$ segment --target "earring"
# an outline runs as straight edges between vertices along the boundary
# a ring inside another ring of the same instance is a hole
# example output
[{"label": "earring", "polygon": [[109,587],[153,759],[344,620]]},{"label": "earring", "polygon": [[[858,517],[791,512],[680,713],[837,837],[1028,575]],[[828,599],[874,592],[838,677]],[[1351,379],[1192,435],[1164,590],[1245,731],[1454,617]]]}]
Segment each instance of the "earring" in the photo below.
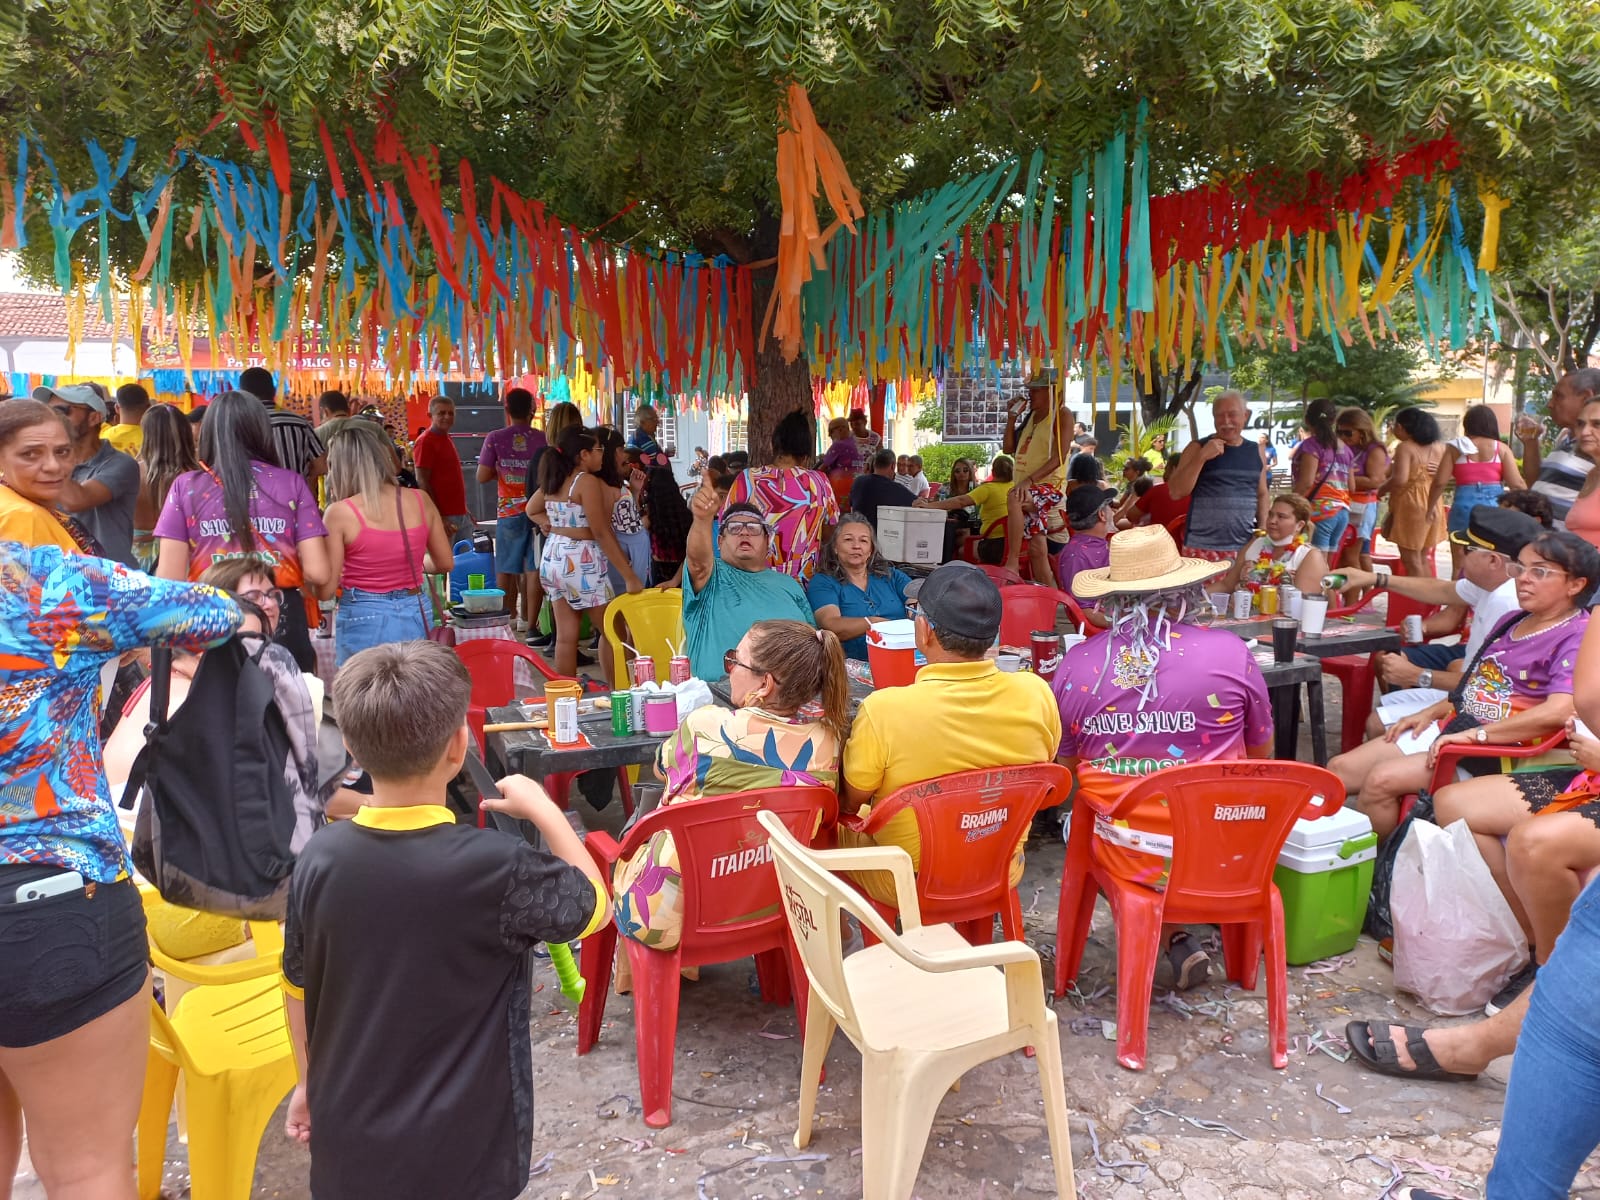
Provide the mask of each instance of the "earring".
[{"label": "earring", "polygon": [[750,707],[760,704],[766,697],[765,692],[758,689],[747,693],[743,701],[742,707]]}]

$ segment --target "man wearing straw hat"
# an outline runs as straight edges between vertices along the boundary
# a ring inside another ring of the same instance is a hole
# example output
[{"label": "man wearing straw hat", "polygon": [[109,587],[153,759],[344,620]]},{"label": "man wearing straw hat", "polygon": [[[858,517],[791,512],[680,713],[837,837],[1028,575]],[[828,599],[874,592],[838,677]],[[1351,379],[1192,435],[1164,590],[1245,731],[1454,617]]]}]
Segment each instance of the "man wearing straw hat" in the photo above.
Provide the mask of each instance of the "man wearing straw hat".
[{"label": "man wearing straw hat", "polygon": [[1056,374],[1053,368],[1041,368],[1029,379],[1027,403],[1012,406],[1002,444],[1004,453],[1015,456],[1015,484],[1026,517],[1024,529],[1007,529],[1007,568],[1017,571],[1022,541],[1026,539],[1034,581],[1045,582],[1051,578],[1047,537],[1053,522],[1059,528],[1064,501],[1073,414],[1064,407],[1057,407],[1054,389]]},{"label": "man wearing straw hat", "polygon": [[[1078,572],[1073,590],[1085,600],[1098,599],[1110,631],[1070,648],[1052,682],[1064,731],[1057,759],[1074,770],[1082,791],[1113,804],[1134,779],[1172,767],[1217,760],[1269,757],[1274,730],[1265,679],[1244,641],[1233,632],[1190,624],[1190,615],[1207,608],[1203,584],[1226,566],[1180,555],[1171,535],[1161,526],[1146,526],[1119,532],[1110,537],[1110,566]],[[1172,825],[1166,805],[1154,802],[1115,821],[1096,819],[1099,856],[1108,868],[1133,881],[1162,887],[1170,864]],[[1192,937],[1179,927],[1166,930],[1175,987],[1181,990],[1205,981],[1210,961]]]}]

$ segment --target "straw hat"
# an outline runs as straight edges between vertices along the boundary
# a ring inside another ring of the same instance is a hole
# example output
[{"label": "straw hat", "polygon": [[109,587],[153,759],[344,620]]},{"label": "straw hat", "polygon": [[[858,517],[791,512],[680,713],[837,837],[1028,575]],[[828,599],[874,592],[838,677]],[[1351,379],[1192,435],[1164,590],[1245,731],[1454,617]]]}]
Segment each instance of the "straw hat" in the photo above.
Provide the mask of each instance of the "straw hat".
[{"label": "straw hat", "polygon": [[1110,566],[1079,571],[1072,580],[1072,590],[1083,599],[1115,593],[1140,593],[1173,589],[1203,581],[1226,571],[1229,564],[1182,557],[1170,533],[1163,526],[1141,526],[1116,533],[1109,539]]}]

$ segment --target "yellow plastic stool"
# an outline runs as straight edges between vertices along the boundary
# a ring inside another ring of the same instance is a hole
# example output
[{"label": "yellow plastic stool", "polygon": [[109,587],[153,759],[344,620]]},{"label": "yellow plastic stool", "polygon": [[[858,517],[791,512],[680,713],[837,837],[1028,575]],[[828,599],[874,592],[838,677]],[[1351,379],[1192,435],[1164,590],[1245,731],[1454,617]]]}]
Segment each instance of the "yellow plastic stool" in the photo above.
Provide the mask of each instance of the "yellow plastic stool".
[{"label": "yellow plastic stool", "polygon": [[631,676],[618,677],[620,664],[625,660],[620,624],[627,622],[631,647],[655,660],[657,679],[664,683],[669,680],[670,660],[676,647],[683,647],[682,589],[650,590],[634,595],[619,596],[606,606],[604,618],[604,634],[612,652],[610,669],[613,687],[629,687]]},{"label": "yellow plastic stool", "polygon": [[170,1018],[152,1001],[150,1053],[137,1134],[139,1200],[157,1200],[160,1194],[170,1114],[180,1071],[187,1090],[189,1161],[192,1200],[250,1200],[259,1144],[268,1121],[297,1080],[280,987],[274,977],[197,988],[184,996]]}]

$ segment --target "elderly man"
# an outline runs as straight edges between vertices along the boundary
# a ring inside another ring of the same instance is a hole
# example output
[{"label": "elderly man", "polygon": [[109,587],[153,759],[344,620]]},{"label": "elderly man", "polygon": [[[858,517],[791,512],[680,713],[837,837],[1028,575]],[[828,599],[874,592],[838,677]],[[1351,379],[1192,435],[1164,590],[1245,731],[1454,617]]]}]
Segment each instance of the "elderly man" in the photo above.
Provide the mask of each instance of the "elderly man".
[{"label": "elderly man", "polygon": [[1015,456],[1016,488],[1025,517],[1023,529],[1008,529],[1007,566],[1014,571],[1018,568],[1021,546],[1025,540],[1034,580],[1050,579],[1048,535],[1054,518],[1058,523],[1065,496],[1067,463],[1073,414],[1063,406],[1058,406],[1054,393],[1054,371],[1040,370],[1028,382],[1028,404],[1012,406],[1002,443],[1003,452]]},{"label": "elderly man", "polygon": [[[853,812],[908,785],[954,772],[1050,762],[1060,741],[1061,727],[1049,686],[1032,673],[1002,673],[986,655],[999,633],[1002,607],[998,587],[976,567],[960,562],[937,567],[916,590],[915,645],[927,662],[911,686],[877,691],[862,701],[843,755],[842,808]],[[875,838],[878,844],[899,845],[910,854],[914,869],[920,865],[920,839],[913,813],[906,811],[889,820]],[[859,884],[876,899],[891,903],[895,897],[884,873],[863,873]],[[865,839],[840,828],[841,845],[861,845]],[[1012,873],[1013,885],[1022,871],[1022,844],[1018,843]]]},{"label": "elderly man", "polygon": [[1185,551],[1208,561],[1229,562],[1249,542],[1255,530],[1263,528],[1269,502],[1267,465],[1261,447],[1243,436],[1250,413],[1242,395],[1236,391],[1224,391],[1213,402],[1213,419],[1216,432],[1186,447],[1167,480],[1170,497],[1175,500],[1193,497],[1185,533]]},{"label": "elderly man", "polygon": [[667,464],[666,456],[656,438],[660,423],[659,413],[652,405],[639,405],[635,413],[634,429],[627,439],[626,446],[639,452],[647,467]]},{"label": "elderly man", "polygon": [[1585,404],[1600,395],[1600,368],[1585,368],[1567,373],[1557,382],[1548,402],[1549,418],[1559,431],[1550,455],[1542,456],[1541,440],[1544,425],[1536,418],[1524,414],[1516,423],[1515,432],[1524,449],[1522,472],[1525,479],[1534,481],[1531,490],[1548,498],[1551,503],[1557,529],[1565,529],[1566,516],[1595,463],[1577,450],[1575,440],[1578,418]]},{"label": "elderly man", "polygon": [[1067,521],[1071,531],[1071,537],[1059,554],[1056,563],[1057,579],[1062,590],[1069,592],[1082,604],[1085,600],[1074,590],[1074,582],[1081,571],[1103,568],[1108,565],[1110,553],[1108,538],[1114,527],[1116,496],[1115,490],[1094,484],[1086,484],[1076,489],[1067,499]]},{"label": "elderly man", "polygon": [[63,484],[58,503],[62,510],[75,516],[99,546],[104,556],[130,567],[138,567],[132,551],[133,514],[140,487],[140,473],[137,461],[102,438],[102,429],[109,410],[100,393],[85,384],[35,388],[32,398],[48,404],[64,421],[72,438],[73,462],[71,477]]},{"label": "elderly man", "polygon": [[[419,487],[433,500],[452,542],[472,536],[475,526],[468,509],[461,459],[451,435],[456,416],[456,407],[450,397],[434,396],[429,404],[430,424],[416,439],[413,446],[413,459]],[[536,619],[538,606],[531,606]]]},{"label": "elderly man", "polygon": [[815,626],[814,613],[803,589],[790,575],[769,568],[768,545],[771,535],[761,511],[750,503],[733,503],[721,512],[721,527],[714,546],[713,527],[723,500],[709,479],[697,491],[691,504],[693,522],[687,541],[683,588],[683,615],[687,650],[694,676],[712,680],[727,673],[723,657],[735,648],[754,622],[771,619],[796,619]]}]

